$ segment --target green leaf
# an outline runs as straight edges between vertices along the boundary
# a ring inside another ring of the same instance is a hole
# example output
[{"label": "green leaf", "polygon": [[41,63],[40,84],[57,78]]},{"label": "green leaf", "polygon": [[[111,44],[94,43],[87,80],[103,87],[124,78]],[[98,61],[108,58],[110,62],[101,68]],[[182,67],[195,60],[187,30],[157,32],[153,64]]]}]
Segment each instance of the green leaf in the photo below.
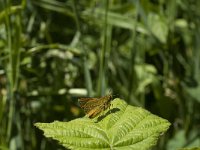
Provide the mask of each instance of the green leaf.
[{"label": "green leaf", "polygon": [[88,149],[97,149],[108,150],[112,149],[125,150],[133,149],[138,150],[145,150],[149,149],[157,143],[158,137],[162,134],[169,128],[170,124],[168,121],[157,116],[152,114],[143,108],[131,106],[124,101],[116,97],[112,102],[111,108],[106,110],[96,118],[92,119],[85,117],[77,119],[67,122],[62,122],[56,121],[52,123],[36,123],[35,126],[44,131],[44,136],[52,138],[59,141],[64,147],[72,149],[82,149],[80,150]]},{"label": "green leaf", "polygon": [[185,89],[191,97],[193,97],[196,101],[200,102],[200,86],[195,87],[191,87],[185,86]]},{"label": "green leaf", "polygon": [[136,75],[137,73],[137,78],[140,83],[137,88],[136,92],[137,94],[139,93],[143,93],[145,92],[145,88],[149,85],[156,81],[156,75],[157,71],[155,67],[153,65],[145,64],[137,64],[136,66],[135,64]]},{"label": "green leaf", "polygon": [[[108,11],[108,24],[114,26],[122,28],[131,30],[135,30],[135,24],[136,26],[136,31],[137,31],[143,34],[149,34],[149,33],[146,29],[141,23],[135,22],[135,19],[134,19],[127,15],[124,15],[110,11]],[[94,9],[88,9],[84,11],[83,10],[82,16],[83,14],[83,18],[88,19],[94,19],[94,22],[97,22],[98,24],[102,24],[105,15],[105,11],[101,9],[95,9],[95,11],[92,10]]]},{"label": "green leaf", "polygon": [[178,150],[200,150],[200,147],[196,147],[192,148],[182,148]]},{"label": "green leaf", "polygon": [[166,43],[169,29],[168,28],[166,19],[162,16],[157,15],[159,14],[150,13],[148,16],[148,24],[151,31],[154,36],[163,43]]},{"label": "green leaf", "polygon": [[193,149],[195,150],[195,148],[199,147],[200,143],[200,139],[198,134],[198,130],[200,129],[195,129],[191,130],[187,135],[186,132],[186,131],[182,129],[182,130],[177,131],[174,137],[169,140],[167,144],[167,150],[193,150]]}]

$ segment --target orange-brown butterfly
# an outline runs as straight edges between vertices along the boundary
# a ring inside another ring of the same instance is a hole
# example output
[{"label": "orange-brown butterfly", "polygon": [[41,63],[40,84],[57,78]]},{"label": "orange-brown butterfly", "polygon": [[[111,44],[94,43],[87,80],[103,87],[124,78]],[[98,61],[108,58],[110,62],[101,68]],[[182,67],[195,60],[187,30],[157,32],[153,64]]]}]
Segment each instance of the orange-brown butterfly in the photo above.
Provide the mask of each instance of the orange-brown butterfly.
[{"label": "orange-brown butterfly", "polygon": [[82,98],[78,99],[81,109],[82,107],[84,111],[89,118],[93,118],[97,116],[100,113],[105,110],[109,107],[110,107],[111,104],[110,103],[112,99],[113,99],[112,94],[110,94],[103,97],[97,98]]}]

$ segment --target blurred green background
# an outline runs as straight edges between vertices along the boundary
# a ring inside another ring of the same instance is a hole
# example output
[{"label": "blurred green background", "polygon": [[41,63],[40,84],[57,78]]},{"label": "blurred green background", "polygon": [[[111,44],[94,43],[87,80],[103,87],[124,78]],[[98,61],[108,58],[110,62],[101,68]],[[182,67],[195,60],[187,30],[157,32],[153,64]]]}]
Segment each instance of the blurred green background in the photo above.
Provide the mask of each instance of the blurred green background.
[{"label": "blurred green background", "polygon": [[194,0],[80,0],[0,0],[0,7],[0,150],[48,150],[63,149],[57,142],[45,138],[39,130],[34,127],[34,122],[51,122],[55,120],[68,121],[84,115],[83,111],[79,108],[77,101],[78,97],[96,97],[105,95],[110,89],[115,96],[125,99],[129,104],[145,108],[151,112],[170,121],[172,125],[166,134],[162,135],[154,150],[172,150],[185,147],[200,147],[200,30],[200,0]]}]

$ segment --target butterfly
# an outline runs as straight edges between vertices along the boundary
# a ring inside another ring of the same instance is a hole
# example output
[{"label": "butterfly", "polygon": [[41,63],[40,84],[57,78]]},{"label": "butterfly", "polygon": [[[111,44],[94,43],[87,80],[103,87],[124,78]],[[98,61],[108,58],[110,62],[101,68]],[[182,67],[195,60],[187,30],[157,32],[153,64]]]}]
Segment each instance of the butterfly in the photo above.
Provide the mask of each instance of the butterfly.
[{"label": "butterfly", "polygon": [[82,98],[78,99],[78,101],[80,105],[80,106],[84,111],[89,118],[93,118],[97,116],[100,113],[105,110],[109,107],[110,107],[111,103],[110,105],[112,98],[113,100],[112,94],[111,94],[98,98]]}]

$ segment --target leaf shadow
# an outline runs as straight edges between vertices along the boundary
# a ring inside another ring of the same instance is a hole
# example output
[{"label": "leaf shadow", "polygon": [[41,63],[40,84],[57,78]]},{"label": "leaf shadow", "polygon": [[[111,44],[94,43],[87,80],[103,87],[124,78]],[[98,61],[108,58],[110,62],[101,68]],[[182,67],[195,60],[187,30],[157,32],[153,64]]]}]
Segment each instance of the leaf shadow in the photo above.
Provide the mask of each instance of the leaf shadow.
[{"label": "leaf shadow", "polygon": [[105,114],[98,117],[96,122],[99,122],[100,121],[110,114],[115,113],[121,110],[118,108],[113,108],[111,109],[105,113]]}]

